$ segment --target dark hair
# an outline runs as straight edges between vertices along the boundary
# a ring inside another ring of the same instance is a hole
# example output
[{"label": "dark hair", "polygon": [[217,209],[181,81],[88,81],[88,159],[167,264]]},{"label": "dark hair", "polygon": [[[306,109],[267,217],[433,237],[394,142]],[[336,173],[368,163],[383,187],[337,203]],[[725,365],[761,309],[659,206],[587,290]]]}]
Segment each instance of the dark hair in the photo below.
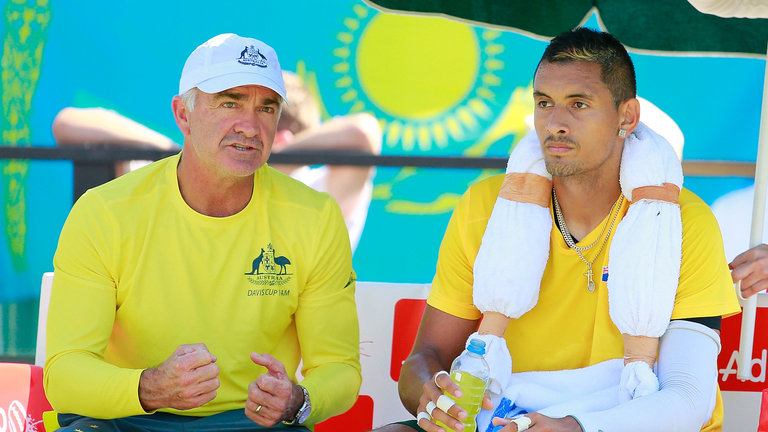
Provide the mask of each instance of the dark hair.
[{"label": "dark hair", "polygon": [[537,71],[542,62],[556,63],[561,62],[591,62],[600,65],[601,71],[601,79],[609,89],[616,107],[625,100],[636,97],[636,81],[634,67],[632,61],[623,45],[611,34],[597,31],[588,28],[581,27],[562,33],[554,38],[547,47],[538,65]]}]

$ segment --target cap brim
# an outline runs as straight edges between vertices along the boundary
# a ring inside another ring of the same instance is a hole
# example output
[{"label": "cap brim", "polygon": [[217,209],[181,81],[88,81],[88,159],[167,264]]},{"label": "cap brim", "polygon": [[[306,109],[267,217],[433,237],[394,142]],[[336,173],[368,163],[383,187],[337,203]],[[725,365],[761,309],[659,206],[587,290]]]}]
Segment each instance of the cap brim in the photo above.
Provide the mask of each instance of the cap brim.
[{"label": "cap brim", "polygon": [[195,86],[202,91],[208,93],[217,93],[232,88],[247,85],[256,85],[266,87],[276,92],[282,97],[283,101],[288,102],[284,88],[273,80],[266,76],[258,74],[245,72],[237,72],[223,75],[208,79],[199,83]]}]

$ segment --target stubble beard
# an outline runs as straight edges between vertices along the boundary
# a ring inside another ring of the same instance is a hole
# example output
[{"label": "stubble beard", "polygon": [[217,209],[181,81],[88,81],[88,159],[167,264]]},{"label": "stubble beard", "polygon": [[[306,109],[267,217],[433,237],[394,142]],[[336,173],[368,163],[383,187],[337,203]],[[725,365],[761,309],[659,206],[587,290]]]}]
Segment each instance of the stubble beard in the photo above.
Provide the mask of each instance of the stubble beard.
[{"label": "stubble beard", "polygon": [[545,159],[545,165],[547,172],[554,177],[568,177],[580,174],[583,170],[576,164],[572,163],[570,164],[558,158],[555,158],[552,160]]}]

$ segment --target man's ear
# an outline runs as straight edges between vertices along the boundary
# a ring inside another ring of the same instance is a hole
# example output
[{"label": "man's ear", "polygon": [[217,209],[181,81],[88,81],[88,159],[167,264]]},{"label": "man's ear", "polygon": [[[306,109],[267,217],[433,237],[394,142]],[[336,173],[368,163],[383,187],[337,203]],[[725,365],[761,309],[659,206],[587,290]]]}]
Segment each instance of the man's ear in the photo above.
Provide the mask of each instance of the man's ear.
[{"label": "man's ear", "polygon": [[640,119],[640,106],[639,101],[635,98],[630,98],[621,103],[618,109],[620,121],[620,129],[626,130],[626,135],[628,135],[636,129]]},{"label": "man's ear", "polygon": [[189,112],[186,106],[181,97],[177,95],[172,100],[172,109],[176,123],[183,135],[190,135]]}]

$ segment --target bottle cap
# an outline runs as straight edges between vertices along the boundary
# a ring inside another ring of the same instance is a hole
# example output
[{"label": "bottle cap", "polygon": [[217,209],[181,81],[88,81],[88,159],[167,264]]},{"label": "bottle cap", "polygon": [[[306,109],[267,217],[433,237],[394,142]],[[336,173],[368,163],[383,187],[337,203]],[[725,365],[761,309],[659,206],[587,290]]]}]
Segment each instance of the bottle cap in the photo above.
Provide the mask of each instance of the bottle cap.
[{"label": "bottle cap", "polygon": [[481,355],[483,355],[486,353],[485,349],[485,345],[486,345],[484,341],[480,339],[472,338],[474,339],[471,339],[469,344],[467,348],[468,351]]}]

